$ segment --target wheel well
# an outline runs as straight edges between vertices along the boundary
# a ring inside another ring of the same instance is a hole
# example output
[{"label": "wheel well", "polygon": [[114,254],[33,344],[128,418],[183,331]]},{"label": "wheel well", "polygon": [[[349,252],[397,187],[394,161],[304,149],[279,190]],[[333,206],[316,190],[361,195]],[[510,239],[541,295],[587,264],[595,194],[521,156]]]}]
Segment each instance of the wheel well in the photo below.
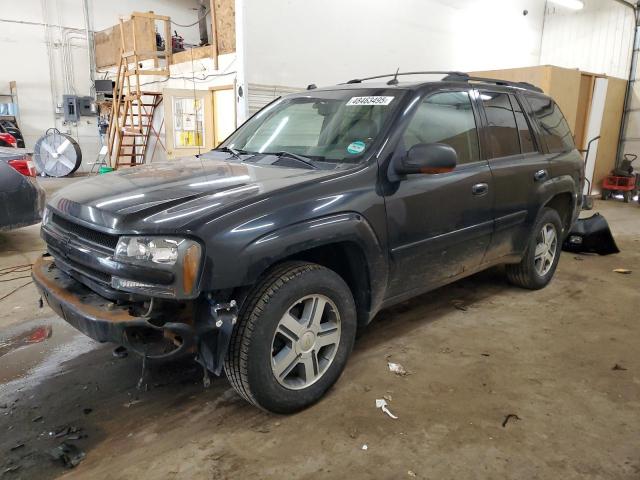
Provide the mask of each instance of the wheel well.
[{"label": "wheel well", "polygon": [[355,302],[359,324],[368,323],[368,316],[371,300],[371,294],[369,272],[363,251],[358,245],[352,242],[339,242],[317,247],[297,253],[281,261],[300,260],[315,263],[332,270],[342,277],[351,290]]},{"label": "wheel well", "polygon": [[570,223],[572,218],[573,209],[572,194],[565,192],[556,195],[545,204],[545,207],[553,209],[557,211],[562,221],[565,232],[571,227]]}]

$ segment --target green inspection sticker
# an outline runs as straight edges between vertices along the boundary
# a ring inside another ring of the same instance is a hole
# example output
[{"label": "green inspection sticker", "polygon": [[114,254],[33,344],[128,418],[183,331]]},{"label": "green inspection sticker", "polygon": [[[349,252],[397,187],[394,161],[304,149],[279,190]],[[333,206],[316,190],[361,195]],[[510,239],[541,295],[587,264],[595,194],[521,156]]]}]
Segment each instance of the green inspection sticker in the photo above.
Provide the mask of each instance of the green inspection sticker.
[{"label": "green inspection sticker", "polygon": [[347,146],[347,152],[350,154],[357,154],[361,153],[365,150],[366,146],[366,144],[362,141],[354,141]]}]

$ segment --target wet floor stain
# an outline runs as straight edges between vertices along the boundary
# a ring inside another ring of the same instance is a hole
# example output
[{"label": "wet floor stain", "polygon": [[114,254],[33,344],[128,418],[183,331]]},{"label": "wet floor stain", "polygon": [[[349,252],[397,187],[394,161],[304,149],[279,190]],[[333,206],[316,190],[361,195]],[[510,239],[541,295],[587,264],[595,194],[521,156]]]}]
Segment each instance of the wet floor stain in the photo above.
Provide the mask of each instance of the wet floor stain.
[{"label": "wet floor stain", "polygon": [[38,325],[34,325],[29,322],[22,325],[19,331],[4,332],[0,333],[0,398],[17,390],[34,385],[51,375],[56,375],[61,372],[63,363],[94,348],[99,345],[58,318],[52,318],[44,322],[40,321]]}]

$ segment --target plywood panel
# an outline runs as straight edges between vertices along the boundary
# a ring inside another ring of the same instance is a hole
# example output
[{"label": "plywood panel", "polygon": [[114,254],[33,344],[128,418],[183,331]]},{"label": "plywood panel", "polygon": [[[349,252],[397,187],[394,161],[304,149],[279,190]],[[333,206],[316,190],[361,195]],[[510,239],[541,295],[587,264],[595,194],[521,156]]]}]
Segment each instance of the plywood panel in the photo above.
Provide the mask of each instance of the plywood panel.
[{"label": "plywood panel", "polygon": [[[145,53],[138,58],[141,60],[153,58],[156,50],[155,27],[154,19],[139,16],[135,16],[130,20],[124,21],[125,45],[125,51],[133,51],[133,22],[135,22],[136,34],[136,50]],[[121,37],[120,26],[119,24],[94,34],[94,40],[96,63],[98,69],[111,67],[118,64],[121,47]]]},{"label": "plywood panel", "polygon": [[578,104],[581,76],[581,71],[549,66],[550,78],[550,86],[549,95],[556,101],[563,113],[573,133],[575,133],[576,129]]},{"label": "plywood panel", "polygon": [[593,192],[599,192],[603,179],[615,166],[617,148],[622,118],[627,81],[619,78],[609,77],[607,93],[603,115],[602,126],[600,132],[601,137],[598,143],[598,148],[593,177]]},{"label": "plywood panel", "polygon": [[218,43],[218,55],[235,52],[236,48],[235,31],[235,0],[214,0],[215,16],[216,26],[215,26]]},{"label": "plywood panel", "polygon": [[191,62],[193,58],[193,60],[197,60],[205,58],[212,58],[212,46],[203,46],[201,47],[190,48],[184,51],[180,52],[174,53],[172,57],[172,64],[184,63],[185,62]]}]

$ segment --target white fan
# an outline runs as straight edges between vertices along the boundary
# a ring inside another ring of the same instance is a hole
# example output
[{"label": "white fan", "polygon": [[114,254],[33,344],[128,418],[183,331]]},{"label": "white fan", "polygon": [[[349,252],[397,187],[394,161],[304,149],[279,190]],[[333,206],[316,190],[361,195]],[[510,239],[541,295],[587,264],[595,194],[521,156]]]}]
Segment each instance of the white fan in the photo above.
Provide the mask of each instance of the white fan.
[{"label": "white fan", "polygon": [[60,132],[56,129],[49,129],[35,144],[33,157],[38,173],[43,173],[48,176],[57,177],[64,177],[76,171],[80,166],[82,159],[81,149],[77,142],[69,136]]}]

